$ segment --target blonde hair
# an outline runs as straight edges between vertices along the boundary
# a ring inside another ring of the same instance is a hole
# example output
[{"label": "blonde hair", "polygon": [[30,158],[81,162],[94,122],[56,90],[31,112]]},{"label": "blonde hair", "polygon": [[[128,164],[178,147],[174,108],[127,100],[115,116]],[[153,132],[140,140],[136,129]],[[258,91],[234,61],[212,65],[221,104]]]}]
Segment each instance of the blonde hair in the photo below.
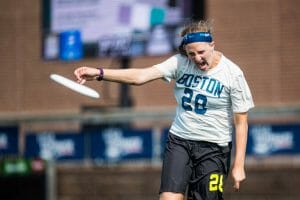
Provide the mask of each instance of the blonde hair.
[{"label": "blonde hair", "polygon": [[[211,34],[212,34],[213,31],[212,22],[211,20],[201,20],[199,21],[195,21],[191,22],[187,25],[185,26],[181,32],[180,36],[183,37],[187,34],[197,32],[207,32]],[[186,56],[187,55],[184,46],[184,44],[180,44],[180,46],[178,48],[179,53]]]}]

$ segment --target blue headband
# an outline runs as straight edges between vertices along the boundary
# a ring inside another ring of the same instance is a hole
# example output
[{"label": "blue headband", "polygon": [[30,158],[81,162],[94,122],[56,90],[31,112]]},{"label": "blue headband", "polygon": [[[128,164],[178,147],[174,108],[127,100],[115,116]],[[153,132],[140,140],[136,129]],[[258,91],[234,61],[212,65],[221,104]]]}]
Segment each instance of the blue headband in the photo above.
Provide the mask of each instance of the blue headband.
[{"label": "blue headband", "polygon": [[191,43],[198,42],[212,42],[212,35],[210,33],[206,32],[195,32],[193,33],[186,34],[183,38],[182,43],[184,45]]}]

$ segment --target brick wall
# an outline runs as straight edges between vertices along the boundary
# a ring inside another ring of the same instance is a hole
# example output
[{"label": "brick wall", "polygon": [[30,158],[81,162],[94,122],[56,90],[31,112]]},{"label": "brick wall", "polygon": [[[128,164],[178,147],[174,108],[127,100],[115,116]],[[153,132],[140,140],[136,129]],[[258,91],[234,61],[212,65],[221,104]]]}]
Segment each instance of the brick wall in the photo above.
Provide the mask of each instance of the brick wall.
[{"label": "brick wall", "polygon": [[[160,182],[160,177],[161,169],[158,167],[115,167],[109,168],[103,167],[67,168],[59,168],[57,172],[57,200],[81,200],[85,199],[92,200],[100,199],[111,200],[125,200],[129,199],[134,200],[153,200],[158,199],[158,193]],[[299,168],[289,167],[252,167],[247,169],[247,177],[246,181],[242,183],[240,192],[235,192],[232,187],[232,183],[231,178],[226,182],[224,188],[224,193],[225,199],[232,200],[266,200],[270,199],[275,200],[281,200],[285,199],[294,200],[299,199],[300,192],[295,186],[299,185]]]},{"label": "brick wall", "polygon": [[[298,79],[300,75],[300,70],[296,59],[300,51],[299,42],[300,22],[299,18],[300,14],[299,8],[300,2],[296,0],[287,0],[283,1],[277,0],[229,0],[225,1],[209,0],[207,4],[207,18],[214,19],[215,29],[215,37],[217,48],[242,67],[245,73],[254,97],[256,105],[284,105],[299,104],[300,95]],[[33,111],[78,110],[81,105],[117,105],[119,85],[115,83],[88,83],[90,87],[98,88],[102,96],[101,100],[93,100],[75,93],[57,85],[49,80],[49,74],[53,72],[71,77],[75,67],[80,65],[99,66],[109,66],[113,61],[109,59],[87,59],[73,63],[51,61],[47,63],[41,59],[42,44],[41,37],[41,1],[35,0],[20,1],[13,0],[9,1],[0,1],[0,24],[1,28],[0,35],[0,57],[2,65],[0,69],[0,94],[0,111],[5,112]],[[157,81],[141,87],[132,87],[131,92],[136,107],[151,106],[173,106],[175,102],[172,92],[172,84],[168,85],[161,81]],[[132,67],[142,67],[151,65],[161,61],[167,57],[158,57],[150,58],[144,57],[133,60]]]},{"label": "brick wall", "polygon": [[298,37],[300,21],[296,19],[300,16],[300,11],[296,8],[300,6],[299,1],[293,0],[284,1],[276,0],[266,0],[262,1],[256,0],[249,0],[241,1],[237,0],[223,1],[212,0],[208,1],[208,16],[215,20],[215,35],[218,47],[241,66],[245,73],[250,84],[257,104],[280,104],[299,103],[299,84],[296,83],[300,75],[300,70],[296,62],[297,55],[300,51],[299,46],[295,44],[300,42]]}]

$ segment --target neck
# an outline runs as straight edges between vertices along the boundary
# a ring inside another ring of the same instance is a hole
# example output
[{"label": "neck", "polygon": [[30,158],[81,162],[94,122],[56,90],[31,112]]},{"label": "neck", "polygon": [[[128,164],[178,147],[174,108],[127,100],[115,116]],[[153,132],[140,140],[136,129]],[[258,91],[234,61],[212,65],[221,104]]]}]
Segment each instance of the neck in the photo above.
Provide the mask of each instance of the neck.
[{"label": "neck", "polygon": [[210,65],[209,66],[210,70],[211,69],[215,67],[219,64],[221,57],[222,53],[221,55],[221,52],[217,51],[213,51],[212,56],[212,60]]}]

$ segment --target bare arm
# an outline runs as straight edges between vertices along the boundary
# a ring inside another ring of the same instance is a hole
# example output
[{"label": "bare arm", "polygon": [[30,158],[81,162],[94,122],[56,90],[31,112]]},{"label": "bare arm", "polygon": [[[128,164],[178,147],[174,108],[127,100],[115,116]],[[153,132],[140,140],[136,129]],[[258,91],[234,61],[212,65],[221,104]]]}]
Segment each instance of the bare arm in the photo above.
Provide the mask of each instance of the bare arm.
[{"label": "bare arm", "polygon": [[[136,85],[141,85],[146,83],[163,77],[162,73],[155,67],[150,67],[146,68],[143,68],[139,69],[135,68],[127,69],[103,69],[103,80],[129,84]],[[76,69],[75,68],[74,74],[77,80],[80,84],[84,84],[87,81],[96,80],[100,73],[99,69],[95,68],[85,67],[80,67]]]},{"label": "bare arm", "polygon": [[233,164],[232,172],[232,176],[234,183],[234,188],[239,191],[240,185],[240,184],[246,177],[244,166],[245,162],[245,157],[247,141],[248,125],[248,116],[247,112],[245,113],[235,113],[234,116],[234,120],[236,132],[236,145],[235,160]]}]

